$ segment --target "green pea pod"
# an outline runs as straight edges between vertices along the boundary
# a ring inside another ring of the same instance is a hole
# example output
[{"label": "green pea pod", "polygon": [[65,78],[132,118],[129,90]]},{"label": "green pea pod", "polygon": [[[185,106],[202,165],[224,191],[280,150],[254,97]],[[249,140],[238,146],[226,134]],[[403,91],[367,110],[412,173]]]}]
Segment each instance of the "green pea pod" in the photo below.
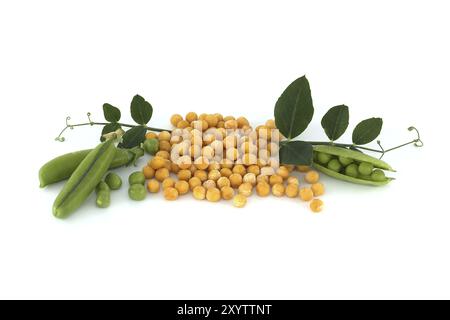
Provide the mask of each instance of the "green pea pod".
[{"label": "green pea pod", "polygon": [[109,140],[100,144],[87,155],[73,173],[57,197],[53,205],[53,214],[59,218],[64,218],[81,206],[83,203],[95,189],[109,168],[115,155],[116,149],[113,140]]},{"label": "green pea pod", "polygon": [[[42,188],[48,185],[68,179],[83,160],[92,150],[91,148],[87,150],[83,150],[66,154],[60,156],[51,160],[42,166],[39,172],[40,187]],[[136,160],[144,155],[143,149],[139,147],[136,147],[131,149],[127,149],[117,148],[112,162],[109,169],[114,169],[123,166],[127,166],[136,162]]]},{"label": "green pea pod", "polygon": [[352,150],[331,146],[321,145],[317,145],[319,146],[314,146],[314,151],[327,154],[332,155],[339,157],[340,156],[352,159],[358,162],[367,162],[373,164],[374,167],[385,170],[395,172],[395,171],[390,165],[383,161],[379,159],[375,158],[363,153]]},{"label": "green pea pod", "polygon": [[[356,162],[365,162],[373,165],[374,168],[396,172],[390,165],[383,161],[360,152],[332,146],[321,146],[314,146],[314,151],[338,157],[342,157],[346,158],[351,159]],[[340,180],[349,182],[357,184],[375,186],[383,186],[395,179],[387,177],[383,180],[376,181],[362,177],[352,177],[332,170],[314,161],[312,166],[319,171],[332,177]]]}]

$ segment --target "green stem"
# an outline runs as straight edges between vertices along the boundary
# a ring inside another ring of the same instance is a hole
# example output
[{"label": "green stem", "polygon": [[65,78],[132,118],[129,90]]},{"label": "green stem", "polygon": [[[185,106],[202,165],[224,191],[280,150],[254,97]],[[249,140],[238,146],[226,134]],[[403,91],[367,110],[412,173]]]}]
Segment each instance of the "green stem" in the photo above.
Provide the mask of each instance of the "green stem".
[{"label": "green stem", "polygon": [[382,146],[379,140],[377,143],[381,149],[374,149],[352,144],[346,144],[330,142],[312,141],[304,141],[314,145],[327,145],[340,147],[345,148],[353,148],[373,152],[381,154],[380,159],[388,152],[404,147],[408,145],[413,144],[417,147],[421,147],[424,145],[419,132],[414,126],[408,128],[409,131],[415,131],[417,135],[417,138],[413,140],[391,148],[386,150]]},{"label": "green stem", "polygon": [[[159,132],[166,131],[171,132],[171,130],[158,128],[146,126],[145,127],[148,131],[152,131]],[[105,125],[109,123],[99,122],[91,122],[93,123],[80,124],[83,125]],[[116,123],[119,125],[123,127],[134,128],[132,127],[140,126],[138,125],[133,125],[121,123]]]},{"label": "green stem", "polygon": [[[108,122],[97,122],[91,121],[90,115],[92,114],[88,113],[87,115],[89,120],[89,122],[82,123],[76,124],[69,124],[70,118],[71,117],[66,117],[66,125],[55,139],[55,140],[63,142],[66,139],[62,136],[67,129],[74,129],[75,127],[101,125],[103,126],[109,124]],[[145,127],[148,131],[152,131],[159,132],[166,131],[171,132],[171,130],[164,129],[146,126]],[[122,123],[116,123],[122,127],[132,128],[140,125],[134,125]]]},{"label": "green stem", "polygon": [[408,142],[398,146],[391,148],[387,150],[385,150],[385,153],[388,152],[398,149],[411,144],[419,142],[417,140],[413,140],[413,141]]}]

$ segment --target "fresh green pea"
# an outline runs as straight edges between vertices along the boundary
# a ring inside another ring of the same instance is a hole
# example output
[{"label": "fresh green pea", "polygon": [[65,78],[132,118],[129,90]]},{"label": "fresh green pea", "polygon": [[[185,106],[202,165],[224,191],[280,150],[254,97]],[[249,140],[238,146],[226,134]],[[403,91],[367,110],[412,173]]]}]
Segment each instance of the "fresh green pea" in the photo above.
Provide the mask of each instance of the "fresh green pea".
[{"label": "fresh green pea", "polygon": [[374,168],[374,166],[370,163],[366,162],[362,162],[361,164],[360,162],[358,169],[359,173],[363,176],[370,176]]},{"label": "fresh green pea", "polygon": [[317,161],[322,164],[325,165],[329,163],[331,159],[332,158],[330,154],[319,152],[317,155]]},{"label": "fresh green pea", "polygon": [[384,181],[386,178],[385,174],[382,170],[378,169],[376,169],[372,172],[371,177],[371,179],[374,181]]},{"label": "fresh green pea", "polygon": [[113,140],[108,140],[100,144],[87,155],[73,173],[55,200],[53,207],[53,214],[59,218],[64,218],[81,206],[82,204],[96,188],[100,181],[107,171],[111,164],[115,155],[116,149]]},{"label": "fresh green pea", "polygon": [[128,180],[130,185],[139,184],[144,185],[146,180],[144,175],[141,171],[137,171],[130,174],[130,175]]},{"label": "fresh green pea", "polygon": [[96,202],[97,207],[102,208],[106,208],[110,206],[110,191],[108,190],[100,190],[97,195]]},{"label": "fresh green pea", "polygon": [[97,195],[100,191],[110,191],[110,187],[108,185],[105,181],[101,181],[96,187],[96,191]]},{"label": "fresh green pea", "polygon": [[355,164],[349,164],[345,169],[345,175],[356,178],[358,175],[358,166]]},{"label": "fresh green pea", "polygon": [[345,167],[351,164],[352,162],[353,164],[353,159],[347,157],[341,156],[339,156],[339,162]]},{"label": "fresh green pea", "polygon": [[135,184],[131,185],[128,191],[129,197],[133,200],[137,201],[141,201],[145,199],[146,197],[147,192],[144,186],[144,185],[140,184]]},{"label": "fresh green pea", "polygon": [[155,155],[159,150],[159,140],[154,138],[150,139],[146,139],[143,145],[146,152],[151,155]]},{"label": "fresh green pea", "polygon": [[333,160],[330,160],[327,167],[331,170],[337,172],[339,172],[340,171],[342,167],[340,162],[336,159],[331,159]]},{"label": "fresh green pea", "polygon": [[105,178],[106,185],[107,184],[111,190],[117,190],[121,188],[122,184],[122,180],[119,175],[116,174],[112,172],[109,172]]}]

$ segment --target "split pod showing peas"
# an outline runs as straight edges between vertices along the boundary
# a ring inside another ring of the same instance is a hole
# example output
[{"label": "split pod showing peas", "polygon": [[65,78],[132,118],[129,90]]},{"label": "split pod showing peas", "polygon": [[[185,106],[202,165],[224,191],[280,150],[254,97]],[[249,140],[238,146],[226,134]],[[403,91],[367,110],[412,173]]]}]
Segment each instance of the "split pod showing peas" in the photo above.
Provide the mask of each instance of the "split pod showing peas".
[{"label": "split pod showing peas", "polygon": [[357,151],[331,146],[314,146],[314,159],[313,166],[318,170],[334,178],[341,180],[358,184],[377,186],[382,186],[388,184],[394,178],[386,177],[384,171],[396,171],[388,164],[381,160]]},{"label": "split pod showing peas", "polygon": [[114,140],[108,140],[108,141],[101,143],[86,156],[75,170],[57,197],[53,205],[53,214],[59,218],[64,218],[81,206],[82,204],[96,188],[109,168],[114,158],[116,152],[116,148],[114,144]]},{"label": "split pod showing peas", "polygon": [[[87,149],[62,155],[51,160],[42,166],[39,172],[40,188],[44,187],[48,185],[68,179],[80,164],[93,149]],[[137,159],[143,156],[144,152],[142,148],[137,147],[130,149],[116,149],[114,157],[109,169],[114,169],[123,166],[127,166],[135,163]]]}]

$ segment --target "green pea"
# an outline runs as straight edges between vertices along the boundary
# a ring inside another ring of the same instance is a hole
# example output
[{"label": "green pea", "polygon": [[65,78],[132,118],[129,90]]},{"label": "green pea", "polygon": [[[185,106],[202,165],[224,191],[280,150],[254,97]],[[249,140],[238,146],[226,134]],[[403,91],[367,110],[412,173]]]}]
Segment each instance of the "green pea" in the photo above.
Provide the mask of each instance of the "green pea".
[{"label": "green pea", "polygon": [[101,181],[96,187],[96,190],[95,190],[97,194],[101,191],[110,191],[110,189],[108,185],[105,181]]},{"label": "green pea", "polygon": [[146,180],[144,175],[141,171],[138,171],[134,172],[130,175],[128,180],[130,185],[139,184],[144,185]]},{"label": "green pea", "polygon": [[372,173],[371,175],[371,179],[374,181],[382,181],[386,180],[386,178],[385,173],[381,170],[379,169],[375,169]]},{"label": "green pea", "polygon": [[155,155],[159,150],[159,143],[158,139],[153,138],[151,139],[146,139],[143,145],[146,152],[151,155]]},{"label": "green pea", "polygon": [[146,197],[147,192],[143,184],[134,184],[132,185],[131,185],[128,191],[129,197],[133,200],[137,201],[141,201],[145,199]]},{"label": "green pea", "polygon": [[349,164],[345,169],[345,175],[356,178],[358,175],[358,166],[355,164]]},{"label": "green pea", "polygon": [[106,185],[107,184],[111,190],[117,190],[121,188],[122,184],[122,180],[119,175],[111,172],[110,173],[109,172],[105,178]]},{"label": "green pea", "polygon": [[339,162],[345,167],[351,164],[352,162],[353,164],[353,159],[347,157],[341,156],[339,156]]},{"label": "green pea", "polygon": [[342,167],[340,162],[336,159],[333,159],[329,161],[328,165],[328,169],[332,170],[333,171],[338,172],[340,171]]},{"label": "green pea", "polygon": [[359,173],[363,176],[369,176],[372,172],[374,167],[373,164],[366,162],[362,162],[361,164],[360,162],[358,169]]},{"label": "green pea", "polygon": [[110,206],[110,191],[104,190],[100,190],[97,195],[96,202],[97,207],[102,208],[106,208]]},{"label": "green pea", "polygon": [[331,159],[331,155],[325,153],[319,152],[317,155],[317,161],[322,164],[325,165],[329,163]]}]

